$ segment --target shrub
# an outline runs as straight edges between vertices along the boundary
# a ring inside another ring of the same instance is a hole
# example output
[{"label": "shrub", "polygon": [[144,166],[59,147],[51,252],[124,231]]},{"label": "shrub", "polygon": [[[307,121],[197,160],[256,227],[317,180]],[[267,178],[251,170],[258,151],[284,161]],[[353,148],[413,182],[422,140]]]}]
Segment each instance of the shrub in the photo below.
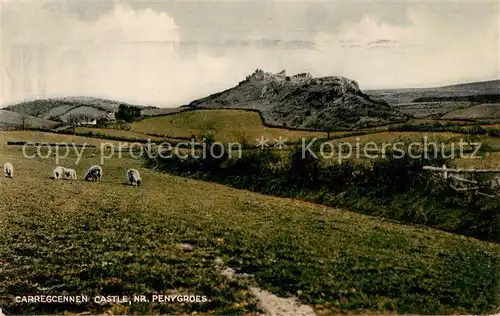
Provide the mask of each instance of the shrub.
[{"label": "shrub", "polygon": [[410,223],[423,224],[449,231],[479,238],[500,242],[500,219],[498,200],[479,197],[468,192],[457,194],[439,175],[422,169],[424,165],[453,167],[450,160],[438,154],[428,153],[427,158],[413,159],[407,153],[400,159],[389,157],[372,161],[372,168],[365,167],[347,162],[321,167],[318,159],[308,151],[303,152],[299,148],[286,156],[271,150],[246,150],[241,158],[228,159],[224,154],[221,158],[215,158],[207,153],[206,158],[197,158],[190,156],[185,160],[174,155],[168,159],[157,158],[147,161],[147,165],[162,171],[221,183],[238,188],[286,197],[292,197],[333,206],[347,207],[354,211]]},{"label": "shrub", "polygon": [[120,104],[119,107],[118,111],[116,114],[116,119],[124,120],[124,121],[128,122],[132,122],[135,120],[139,119],[141,116],[141,110],[139,107],[133,106],[129,106],[124,104]]},{"label": "shrub", "polygon": [[288,179],[290,183],[296,186],[308,188],[317,187],[319,186],[319,162],[318,158],[314,157],[309,151],[303,151],[298,147],[291,155],[291,159],[290,165],[288,169]]}]

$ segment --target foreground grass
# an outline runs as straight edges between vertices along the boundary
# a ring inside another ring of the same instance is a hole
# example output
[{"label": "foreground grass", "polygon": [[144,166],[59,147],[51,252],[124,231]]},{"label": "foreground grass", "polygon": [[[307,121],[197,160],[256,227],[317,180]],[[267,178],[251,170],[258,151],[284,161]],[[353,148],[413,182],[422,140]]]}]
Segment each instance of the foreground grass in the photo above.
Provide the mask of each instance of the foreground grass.
[{"label": "foreground grass", "polygon": [[[209,313],[247,313],[255,311],[255,302],[245,288],[250,284],[260,286],[280,296],[296,296],[304,303],[312,305],[318,313],[404,313],[445,314],[456,313],[483,314],[494,311],[500,302],[500,246],[427,228],[401,225],[358,214],[287,199],[277,198],[229,188],[221,185],[165,175],[141,168],[137,160],[119,159],[105,161],[103,184],[49,180],[53,161],[22,159],[19,149],[11,148],[0,151],[0,161],[15,162],[16,175],[14,179],[0,178],[0,228],[0,305],[13,314],[74,312],[83,311],[102,312],[112,306],[48,304],[16,304],[11,299],[17,295],[42,294],[59,294],[116,295],[163,292],[207,295],[211,301],[203,304],[136,304],[112,307],[114,311],[125,313],[189,313],[195,311]],[[247,281],[230,281],[220,275],[214,261],[218,256],[229,266],[254,275],[254,279]],[[123,185],[125,168],[138,167],[143,175],[143,187],[137,188]],[[76,168],[79,174],[99,158],[85,157]],[[195,250],[187,252],[178,247],[179,243],[191,243]],[[62,163],[71,166],[72,158]]]}]

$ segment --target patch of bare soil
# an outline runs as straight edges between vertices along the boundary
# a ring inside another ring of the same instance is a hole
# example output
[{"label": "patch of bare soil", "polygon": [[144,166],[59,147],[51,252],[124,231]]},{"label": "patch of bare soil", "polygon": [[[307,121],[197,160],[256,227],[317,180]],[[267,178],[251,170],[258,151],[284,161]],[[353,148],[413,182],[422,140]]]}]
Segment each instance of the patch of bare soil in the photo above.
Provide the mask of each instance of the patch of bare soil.
[{"label": "patch of bare soil", "polygon": [[[249,289],[252,294],[258,301],[258,305],[264,312],[266,316],[316,316],[315,311],[310,306],[302,304],[295,298],[285,298],[279,297],[267,291],[257,287],[249,287]],[[221,275],[222,275],[230,279],[237,278],[247,278],[252,277],[252,275],[246,274],[239,274],[233,269],[228,267],[221,271]],[[222,262],[220,258],[216,258],[216,264],[220,266]]]},{"label": "patch of bare soil", "polygon": [[254,287],[250,287],[251,293],[257,298],[259,302],[259,306],[265,313],[265,315],[274,316],[316,316],[316,314],[310,306],[302,304],[294,298],[282,298],[262,289]]}]

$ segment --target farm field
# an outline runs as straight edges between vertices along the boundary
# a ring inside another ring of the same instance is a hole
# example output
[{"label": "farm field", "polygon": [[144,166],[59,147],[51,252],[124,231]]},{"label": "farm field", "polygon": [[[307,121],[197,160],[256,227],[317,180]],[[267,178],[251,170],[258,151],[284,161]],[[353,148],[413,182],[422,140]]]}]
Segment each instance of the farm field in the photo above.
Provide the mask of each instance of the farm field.
[{"label": "farm field", "polygon": [[[51,143],[58,142],[63,143],[61,142],[74,143],[80,145],[87,143],[88,144],[98,146],[104,141],[99,139],[74,135],[60,134],[47,132],[31,131],[0,131],[0,147],[5,146],[7,141],[30,141],[36,143],[47,142]],[[110,141],[106,140],[106,141],[114,144],[118,144],[118,141]]]},{"label": "farm field", "polygon": [[399,104],[395,106],[398,110],[404,113],[411,115],[415,117],[427,117],[431,115],[440,116],[449,112],[460,109],[470,107],[472,103],[465,101],[452,101],[450,102],[413,102],[403,104]]},{"label": "farm field", "polygon": [[[487,152],[477,155],[481,158],[473,159],[467,157],[463,158],[458,157],[452,160],[458,167],[482,169],[500,169],[500,152]],[[337,153],[331,154],[327,153],[325,158],[321,160],[323,166],[333,165],[340,162],[344,163],[348,162],[354,164],[362,165],[366,167],[372,167],[371,159],[363,157],[363,151],[360,151],[360,155],[357,157],[354,149],[353,154],[347,158],[344,152],[341,156]],[[381,151],[380,151],[378,152],[369,152],[372,156],[376,156],[382,159],[383,155]],[[466,156],[471,155],[468,152]]]},{"label": "farm field", "polygon": [[469,108],[463,109],[458,110],[450,112],[443,116],[442,118],[447,119],[459,119],[468,118],[480,120],[482,119],[497,118],[500,114],[500,104],[482,104],[473,106]]},{"label": "farm field", "polygon": [[493,124],[489,125],[482,125],[483,128],[488,129],[500,129],[500,124]]},{"label": "farm field", "polygon": [[[179,138],[189,138],[194,135],[200,141],[204,135],[210,134],[214,136],[214,140],[222,142],[246,142],[250,145],[255,144],[258,138],[263,137],[269,140],[271,144],[281,137],[288,142],[300,142],[302,138],[308,139],[315,138],[326,138],[327,133],[323,132],[301,131],[265,127],[257,113],[239,110],[198,110],[163,116],[149,117],[131,124],[131,130],[125,130],[110,128],[78,127],[76,132],[82,134],[93,132],[93,137],[112,138],[121,138],[128,141],[145,141],[149,139],[153,141],[168,141],[177,142]],[[427,136],[429,140],[459,139],[468,139],[475,137],[463,133],[443,132],[419,132],[387,131],[389,129],[407,125],[416,125],[441,123],[442,124],[457,124],[462,125],[464,130],[478,126],[476,122],[466,121],[455,121],[420,119],[415,119],[403,124],[396,124],[357,131],[366,135],[362,136],[351,136],[346,139],[341,136],[352,135],[353,131],[339,131],[330,133],[333,142],[345,141],[352,142],[358,137],[363,141],[392,141],[403,138],[408,139],[415,139]],[[498,147],[496,139],[485,136],[479,136],[480,139],[494,148]],[[481,126],[487,129],[498,129],[498,124]]]},{"label": "farm field", "polygon": [[408,124],[412,124],[416,125],[423,124],[434,124],[439,123],[444,125],[448,124],[467,125],[473,125],[477,124],[477,123],[473,121],[461,120],[456,120],[436,119],[411,119],[404,123],[392,124],[389,126],[398,126]]},{"label": "farm field", "polygon": [[344,142],[355,143],[359,140],[360,143],[373,142],[392,142],[400,140],[421,140],[426,135],[429,141],[434,140],[442,140],[451,139],[462,135],[458,134],[449,132],[427,132],[429,133],[421,132],[389,132],[385,131],[385,132],[372,133],[370,134],[355,136],[351,136],[343,138],[338,138],[330,142]]},{"label": "farm field", "polygon": [[163,137],[151,136],[143,133],[139,133],[131,131],[122,130],[109,128],[99,128],[83,127],[79,127],[75,129],[77,133],[87,133],[91,132],[96,135],[104,135],[114,137],[127,139],[132,141],[136,140],[143,141],[149,139],[152,141],[166,141],[167,139]]},{"label": "farm field", "polygon": [[[424,137],[427,136],[427,144],[436,143],[440,149],[443,143],[448,148],[453,145],[456,150],[460,149],[459,144],[461,141],[475,143],[482,143],[481,147],[483,152],[478,154],[482,159],[457,158],[455,161],[459,166],[466,166],[472,168],[491,168],[493,169],[500,168],[500,156],[498,155],[500,150],[500,138],[496,137],[482,136],[470,136],[456,133],[442,132],[381,132],[371,134],[334,139],[330,141],[333,145],[334,149],[338,151],[339,146],[344,146],[341,148],[347,148],[345,143],[351,144],[352,148],[353,156],[348,159],[344,158],[340,160],[369,165],[369,159],[355,157],[357,145],[361,146],[360,151],[362,157],[365,144],[372,143],[377,146],[378,150],[373,152],[382,154],[382,148],[384,144],[388,144],[389,150],[396,142],[403,142],[407,143],[412,142],[423,144]],[[335,154],[331,159],[326,159],[327,164],[339,161],[339,154]],[[465,144],[464,148],[473,148]],[[366,146],[367,150],[372,147]]]},{"label": "farm field", "polygon": [[438,144],[441,142],[448,143],[455,143],[457,146],[461,139],[465,142],[479,142],[488,146],[495,151],[500,149],[500,138],[480,135],[471,135],[447,132],[398,132],[381,132],[335,139],[330,141],[333,143],[349,143],[353,145],[358,143],[362,145],[369,142],[374,142],[380,146],[384,143],[393,143],[401,141],[419,142],[423,142],[425,136],[427,138],[427,143],[434,142]]},{"label": "farm field", "polygon": [[[52,159],[25,159],[17,146],[3,146],[0,152],[0,162],[14,162],[16,170],[14,179],[0,178],[0,224],[3,229],[0,235],[0,303],[10,314],[81,312],[125,314],[150,313],[210,313],[229,314],[254,313],[258,304],[248,290],[249,286],[260,287],[282,297],[296,296],[304,304],[308,304],[320,315],[339,313],[485,314],[495,312],[499,302],[499,278],[500,246],[424,227],[397,224],[386,220],[290,199],[271,197],[216,184],[166,175],[142,168],[141,161],[127,158],[105,160],[103,183],[49,179],[54,163]],[[65,304],[15,304],[10,297],[27,293],[58,295],[62,293],[94,295],[172,293],[206,295],[210,301],[204,304],[90,304],[85,306]],[[68,157],[60,164],[76,169],[80,176],[90,165],[100,162],[99,158],[86,155],[78,165],[74,165],[75,157]],[[143,187],[124,186],[124,170],[137,167],[143,176]],[[220,273],[225,266],[250,274],[250,278],[228,279]],[[32,141],[32,133],[16,134],[18,140]]]},{"label": "farm field", "polygon": [[500,152],[486,152],[481,159],[477,159],[459,158],[455,159],[455,163],[456,163],[458,167],[470,168],[485,169],[500,169]]},{"label": "farm field", "polygon": [[[202,110],[198,111],[187,111],[182,113],[165,116],[151,117],[135,122],[131,124],[131,131],[142,133],[146,133],[179,137],[190,137],[194,135],[200,140],[203,135],[212,134],[216,141],[225,142],[245,141],[254,144],[256,139],[262,137],[271,139],[286,138],[290,141],[296,141],[303,137],[319,137],[323,138],[327,136],[325,132],[301,131],[290,130],[279,128],[272,128],[264,126],[260,117],[257,113],[239,110]],[[342,135],[346,132],[337,132],[330,135]]]}]

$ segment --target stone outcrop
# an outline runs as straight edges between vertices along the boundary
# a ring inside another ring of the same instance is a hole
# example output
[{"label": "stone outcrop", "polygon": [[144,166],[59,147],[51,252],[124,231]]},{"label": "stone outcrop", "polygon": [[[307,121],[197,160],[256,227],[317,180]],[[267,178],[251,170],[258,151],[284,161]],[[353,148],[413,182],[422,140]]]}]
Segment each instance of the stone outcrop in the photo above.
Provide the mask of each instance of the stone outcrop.
[{"label": "stone outcrop", "polygon": [[319,77],[315,78],[308,73],[303,73],[287,76],[285,69],[278,73],[266,72],[260,69],[256,69],[235,87],[189,103],[189,107],[234,108],[256,109],[260,110],[266,123],[299,128],[324,129],[343,128],[353,129],[390,123],[404,120],[405,116],[392,108],[386,102],[374,101],[361,91],[357,82],[344,77],[336,76]]}]

